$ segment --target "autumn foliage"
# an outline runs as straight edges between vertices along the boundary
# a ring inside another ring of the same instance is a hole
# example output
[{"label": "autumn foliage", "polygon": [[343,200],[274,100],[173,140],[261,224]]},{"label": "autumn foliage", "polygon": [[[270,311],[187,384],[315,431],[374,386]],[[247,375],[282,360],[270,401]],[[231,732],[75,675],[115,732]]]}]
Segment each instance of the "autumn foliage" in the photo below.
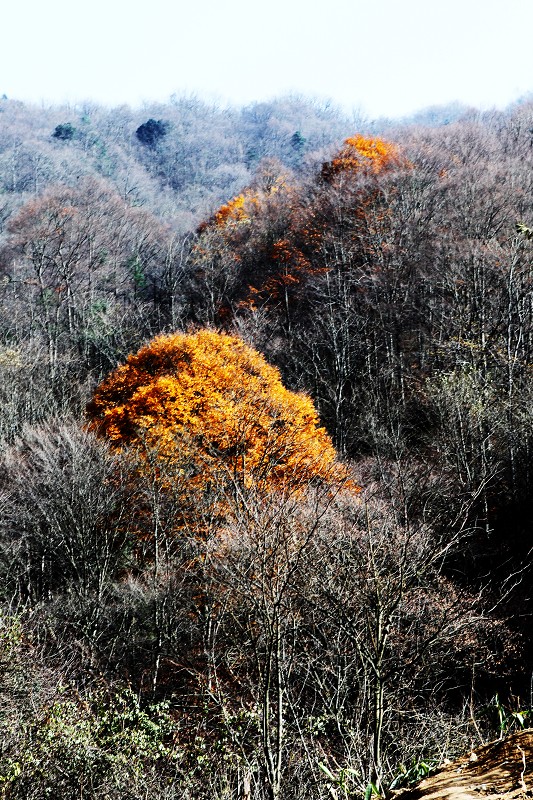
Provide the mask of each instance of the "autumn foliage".
[{"label": "autumn foliage", "polygon": [[334,158],[330,161],[325,163],[322,168],[322,178],[329,182],[341,174],[355,174],[359,173],[376,175],[402,162],[398,149],[394,144],[381,139],[368,137],[359,134],[345,140],[343,146]]},{"label": "autumn foliage", "polygon": [[276,195],[279,191],[288,189],[287,178],[283,171],[281,163],[267,161],[263,166],[263,170],[259,172],[255,186],[247,189],[224,204],[216,211],[212,219],[216,227],[221,228],[232,224],[250,221],[251,214],[261,211],[261,207],[269,197]]},{"label": "autumn foliage", "polygon": [[240,194],[220,207],[214,216],[215,226],[220,227],[232,222],[234,223],[246,221],[249,218],[244,208],[246,199],[245,194]]},{"label": "autumn foliage", "polygon": [[234,311],[275,310],[284,316],[287,324],[306,302],[306,292],[339,260],[339,251],[331,246],[334,226],[352,235],[350,262],[356,264],[355,250],[359,251],[358,261],[374,260],[372,235],[375,219],[383,219],[391,196],[385,201],[380,188],[389,184],[394,171],[410,170],[412,165],[395,144],[379,138],[356,134],[346,140],[332,159],[325,162],[310,183],[300,187],[277,165],[271,163],[260,181],[220,207],[211,219],[198,228],[201,237],[195,251],[200,277],[206,273],[206,262],[227,264],[231,297],[222,298],[210,320],[225,324]]},{"label": "autumn foliage", "polygon": [[310,398],[287,390],[283,385],[278,371],[267,364],[262,356],[237,337],[204,330],[192,334],[160,335],[121,365],[98,387],[88,408],[90,427],[118,446],[125,445],[153,453],[179,466],[181,473],[188,476],[191,487],[231,479],[245,485],[264,487],[308,483],[314,480],[331,478],[335,470],[335,451],[325,430],[319,426],[316,411]]}]

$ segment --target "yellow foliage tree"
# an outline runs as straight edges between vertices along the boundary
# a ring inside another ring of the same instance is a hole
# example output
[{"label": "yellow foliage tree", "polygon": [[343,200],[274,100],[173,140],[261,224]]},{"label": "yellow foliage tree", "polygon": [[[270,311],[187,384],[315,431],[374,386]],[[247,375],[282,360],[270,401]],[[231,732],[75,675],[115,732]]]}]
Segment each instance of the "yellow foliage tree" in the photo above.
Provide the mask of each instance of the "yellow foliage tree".
[{"label": "yellow foliage tree", "polygon": [[341,475],[332,443],[325,430],[319,426],[317,414],[310,397],[287,390],[282,384],[278,370],[267,364],[263,357],[237,337],[204,330],[191,334],[160,335],[114,371],[96,390],[88,408],[90,427],[118,446],[129,446],[146,453],[156,453],[161,462],[171,462],[180,475],[186,475],[188,486],[198,488],[230,481],[260,489],[308,485],[316,480],[330,480]]},{"label": "yellow foliage tree", "polygon": [[240,194],[220,207],[214,215],[214,222],[216,226],[221,227],[226,225],[229,223],[236,223],[245,221],[249,219],[249,217],[244,207],[245,203],[248,198],[245,194]]},{"label": "yellow foliage tree", "polygon": [[288,176],[284,173],[282,165],[274,160],[265,160],[256,175],[254,186],[250,187],[221,206],[215,213],[210,222],[205,223],[199,227],[202,231],[212,223],[219,228],[230,227],[236,224],[250,221],[251,215],[260,211],[262,204],[270,197],[276,194],[282,189],[288,190]]},{"label": "yellow foliage tree", "polygon": [[329,181],[341,174],[350,173],[364,172],[376,175],[393,166],[403,163],[397,147],[393,143],[387,142],[379,138],[366,137],[360,134],[345,140],[343,146],[333,160],[324,164],[322,168],[322,177]]}]

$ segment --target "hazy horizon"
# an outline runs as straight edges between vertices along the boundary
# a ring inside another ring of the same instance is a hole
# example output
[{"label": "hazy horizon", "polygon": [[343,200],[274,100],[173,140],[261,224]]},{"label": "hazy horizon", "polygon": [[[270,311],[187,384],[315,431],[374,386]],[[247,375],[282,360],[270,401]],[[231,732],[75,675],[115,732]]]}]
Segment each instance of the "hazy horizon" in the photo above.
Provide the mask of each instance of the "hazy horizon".
[{"label": "hazy horizon", "polygon": [[494,0],[481,4],[475,0],[450,0],[446,6],[421,0],[383,0],[379,7],[357,0],[334,0],[325,8],[310,8],[300,0],[290,3],[274,0],[268,5],[207,1],[195,7],[178,2],[170,8],[163,0],[153,0],[149,7],[139,2],[93,0],[89,11],[76,9],[66,0],[51,0],[46,5],[28,0],[4,13],[9,32],[0,54],[0,93],[14,100],[49,105],[93,103],[113,107],[126,104],[135,107],[168,101],[172,95],[192,95],[223,106],[240,106],[293,94],[333,103],[347,113],[356,112],[370,118],[407,116],[429,107],[458,103],[481,109],[506,106],[529,94],[533,86],[533,57],[529,39],[533,8],[518,0],[508,0],[505,9]]}]

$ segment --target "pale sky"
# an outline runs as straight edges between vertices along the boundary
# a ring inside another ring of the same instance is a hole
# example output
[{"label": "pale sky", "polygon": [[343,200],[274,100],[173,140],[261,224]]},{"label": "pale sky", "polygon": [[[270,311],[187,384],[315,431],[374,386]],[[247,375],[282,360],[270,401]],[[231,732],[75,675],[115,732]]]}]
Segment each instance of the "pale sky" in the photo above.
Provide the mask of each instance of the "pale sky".
[{"label": "pale sky", "polygon": [[0,92],[10,98],[46,104],[75,103],[90,100],[113,106],[167,100],[173,94],[195,93],[208,100],[239,105],[295,93],[333,101],[348,111],[359,110],[371,117],[404,115],[427,106],[457,101],[483,108],[501,107],[533,90],[533,0],[280,0],[86,0],[3,0],[0,58]]}]

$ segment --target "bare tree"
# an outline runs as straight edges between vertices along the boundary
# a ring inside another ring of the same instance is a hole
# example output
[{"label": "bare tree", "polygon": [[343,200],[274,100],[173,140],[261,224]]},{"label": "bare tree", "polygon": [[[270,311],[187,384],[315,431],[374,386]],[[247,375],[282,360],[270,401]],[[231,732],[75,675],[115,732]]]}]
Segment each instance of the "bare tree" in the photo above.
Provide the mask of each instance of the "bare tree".
[{"label": "bare tree", "polygon": [[127,469],[124,461],[112,454],[107,446],[72,422],[27,429],[22,439],[4,455],[2,485],[7,497],[0,516],[1,548],[1,567],[4,587],[3,600],[21,607],[47,601],[52,606],[59,601],[58,609],[71,607],[71,621],[77,620],[77,631],[95,660],[105,617],[106,602],[119,569],[124,567],[128,559],[130,522]]}]

